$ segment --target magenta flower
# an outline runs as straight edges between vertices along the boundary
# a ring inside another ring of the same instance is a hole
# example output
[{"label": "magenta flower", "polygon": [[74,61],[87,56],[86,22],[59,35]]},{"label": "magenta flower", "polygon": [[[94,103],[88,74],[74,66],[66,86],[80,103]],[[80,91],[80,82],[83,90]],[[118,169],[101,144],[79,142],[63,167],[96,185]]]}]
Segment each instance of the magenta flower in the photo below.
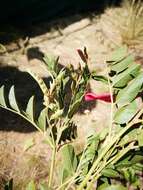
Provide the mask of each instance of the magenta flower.
[{"label": "magenta flower", "polygon": [[84,97],[86,102],[87,101],[99,100],[107,102],[111,102],[111,97],[110,93],[106,93],[98,94],[98,95],[94,93],[91,92],[87,93],[86,93]]}]

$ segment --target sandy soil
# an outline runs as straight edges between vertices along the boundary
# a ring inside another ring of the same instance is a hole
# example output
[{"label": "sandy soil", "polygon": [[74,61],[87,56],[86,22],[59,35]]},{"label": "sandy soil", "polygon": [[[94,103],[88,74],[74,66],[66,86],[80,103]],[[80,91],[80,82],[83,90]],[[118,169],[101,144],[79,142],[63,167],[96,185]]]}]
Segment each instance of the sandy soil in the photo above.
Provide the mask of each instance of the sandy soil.
[{"label": "sandy soil", "polygon": [[[51,28],[46,31],[46,27],[49,28],[49,23],[44,23],[40,25],[31,27],[31,31],[35,31],[40,34],[40,30],[45,30],[44,34],[34,36],[29,39],[26,46],[23,39],[19,39],[20,48],[17,47],[17,42],[12,42],[6,46],[7,50],[10,53],[1,54],[0,59],[0,85],[4,84],[8,86],[8,89],[14,83],[16,86],[18,98],[24,106],[28,99],[33,94],[37,93],[37,100],[40,99],[40,93],[37,86],[27,74],[25,71],[29,68],[46,79],[48,75],[41,60],[44,52],[49,55],[60,56],[60,64],[65,65],[71,62],[76,68],[80,60],[76,51],[77,48],[87,47],[90,58],[90,68],[95,69],[100,73],[105,73],[105,61],[107,56],[117,44],[114,40],[115,33],[111,33],[109,26],[105,28],[105,24],[102,19],[104,15],[102,17],[96,16],[91,17],[89,16],[84,17],[77,15],[77,16],[57,21]],[[35,179],[45,178],[48,174],[49,158],[49,148],[44,144],[39,133],[34,130],[32,126],[25,122],[21,119],[14,116],[13,114],[5,112],[4,110],[0,110],[0,184],[2,184],[8,179],[12,177],[17,181],[16,184],[19,189],[20,190],[24,188],[19,186],[20,180],[23,185],[30,175]],[[80,145],[84,142],[84,138],[90,130],[99,130],[104,127],[107,127],[110,113],[110,105],[102,102],[96,102],[92,109],[83,105],[84,108],[82,113],[77,113],[74,119],[77,124],[80,138],[76,143]],[[99,92],[108,91],[108,89],[99,83],[91,81],[91,87],[92,91]],[[33,146],[30,150],[25,150],[25,142],[32,137]],[[77,20],[68,25],[68,19]],[[32,162],[30,169],[28,164]],[[41,170],[46,167],[48,169]],[[32,163],[37,163],[36,166]],[[120,44],[120,37],[119,42]]]}]

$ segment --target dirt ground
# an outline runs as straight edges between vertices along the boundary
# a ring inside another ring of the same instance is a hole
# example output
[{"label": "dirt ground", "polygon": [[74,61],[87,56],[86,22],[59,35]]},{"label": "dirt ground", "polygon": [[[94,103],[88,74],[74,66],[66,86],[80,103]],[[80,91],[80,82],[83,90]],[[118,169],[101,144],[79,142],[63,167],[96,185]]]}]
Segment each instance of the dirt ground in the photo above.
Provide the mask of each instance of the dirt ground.
[{"label": "dirt ground", "polygon": [[[19,39],[6,45],[7,52],[0,54],[0,85],[5,84],[8,90],[11,85],[15,84],[16,88],[16,93],[20,102],[24,106],[31,95],[36,93],[37,100],[40,99],[40,93],[37,86],[27,74],[26,71],[28,68],[37,73],[44,78],[48,78],[48,75],[41,60],[44,53],[48,55],[59,56],[60,58],[60,64],[65,65],[69,63],[73,64],[76,69],[80,60],[76,50],[85,46],[87,47],[90,59],[90,69],[96,69],[98,73],[106,73],[105,65],[105,61],[110,52],[118,45],[120,44],[121,39],[117,38],[118,34],[110,30],[110,26],[103,23],[104,14],[100,16],[90,15],[83,16],[77,15],[69,18],[61,19],[53,23],[43,23],[35,26],[31,26],[30,31],[30,38]],[[49,148],[44,144],[40,134],[36,132],[34,128],[24,121],[16,116],[1,109],[0,114],[0,187],[8,179],[12,178],[16,181],[15,190],[22,190],[26,182],[31,178],[38,180],[44,178],[48,175],[49,159]],[[77,113],[74,119],[77,124],[80,138],[76,143],[79,146],[84,143],[84,138],[91,129],[97,131],[104,127],[107,127],[110,113],[110,105],[103,102],[96,102],[92,107],[83,105],[83,109],[82,113]],[[91,81],[91,90],[97,93],[109,90],[104,86],[99,83]],[[28,150],[24,147],[26,143],[30,138],[34,146]],[[40,35],[32,35],[32,32],[38,34]],[[113,39],[116,35],[116,41]],[[72,22],[68,23],[70,19]],[[45,32],[42,34],[43,29]]]}]

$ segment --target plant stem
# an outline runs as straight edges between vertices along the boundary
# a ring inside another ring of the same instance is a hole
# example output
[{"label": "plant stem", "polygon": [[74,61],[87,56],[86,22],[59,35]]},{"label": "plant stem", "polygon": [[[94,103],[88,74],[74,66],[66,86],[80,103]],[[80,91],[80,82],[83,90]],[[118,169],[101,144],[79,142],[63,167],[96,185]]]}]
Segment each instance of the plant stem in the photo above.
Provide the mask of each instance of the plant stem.
[{"label": "plant stem", "polygon": [[[111,139],[112,132],[113,122],[113,111],[114,107],[113,92],[112,85],[110,81],[110,77],[107,72],[107,76],[108,81],[109,91],[111,99],[111,103],[110,114],[110,118],[109,129],[107,141],[110,141]],[[108,66],[106,62],[107,71],[108,71]]]},{"label": "plant stem", "polygon": [[120,138],[129,128],[135,124],[142,122],[139,120],[138,119],[139,116],[142,115],[143,111],[143,108],[136,116],[133,121],[132,121],[117,134],[109,143],[103,150],[97,159],[93,164],[91,168],[83,181],[80,185],[77,190],[83,190],[84,187],[87,183],[93,174],[96,168],[100,162],[105,156],[114,144],[119,140],[120,140]]},{"label": "plant stem", "polygon": [[[65,186],[68,184],[72,184],[70,183],[73,182],[76,176],[73,176],[67,180],[56,189],[56,190],[60,190]],[[65,189],[66,190],[68,187]]]},{"label": "plant stem", "polygon": [[[100,173],[106,166],[112,162],[112,166],[113,165],[120,159],[129,151],[133,148],[134,148],[134,146],[132,142],[127,148],[125,148],[112,158],[108,161],[101,165],[101,166],[98,170],[94,175],[95,177],[94,176],[88,187],[87,186],[87,190],[90,190],[92,186],[93,183],[97,180],[98,180],[98,179],[101,175],[101,173]],[[109,157],[110,159],[110,154]]]},{"label": "plant stem", "polygon": [[56,147],[54,147],[52,151],[51,165],[50,170],[49,178],[48,187],[51,188],[53,180],[54,171],[55,165],[56,151]]}]

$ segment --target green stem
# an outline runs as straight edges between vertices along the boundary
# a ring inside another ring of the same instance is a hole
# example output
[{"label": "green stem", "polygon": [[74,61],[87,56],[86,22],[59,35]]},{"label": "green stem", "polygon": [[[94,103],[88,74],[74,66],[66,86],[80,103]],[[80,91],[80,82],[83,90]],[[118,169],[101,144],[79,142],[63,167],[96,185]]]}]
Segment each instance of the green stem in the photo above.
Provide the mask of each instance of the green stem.
[{"label": "green stem", "polygon": [[52,153],[51,164],[49,178],[48,187],[51,188],[52,186],[53,178],[55,165],[56,151],[56,147],[54,147]]},{"label": "green stem", "polygon": [[114,108],[113,95],[112,87],[109,76],[108,74],[108,83],[109,89],[111,100],[111,106],[110,110],[111,108],[110,115],[110,120],[109,129],[109,133],[108,137],[109,139],[108,140],[110,141],[112,133],[113,121],[113,110]]},{"label": "green stem", "polygon": [[[62,184],[56,190],[61,190],[62,188],[65,187],[67,184],[71,184],[71,182],[73,182],[75,178],[78,176],[73,176],[67,180]],[[67,190],[68,189],[68,187],[64,189]],[[73,183],[72,183],[73,184]],[[69,185],[68,186],[69,186]]]},{"label": "green stem", "polygon": [[137,120],[139,116],[143,113],[143,108],[136,116],[134,119],[134,121],[132,121],[124,128],[113,138],[111,142],[109,142],[109,143],[103,150],[97,159],[93,164],[91,168],[83,181],[80,185],[77,190],[83,190],[84,187],[87,183],[94,172],[96,168],[102,159],[104,159],[105,156],[112,147],[120,138],[129,128],[135,124],[140,123],[140,120]]},{"label": "green stem", "polygon": [[119,160],[129,151],[133,148],[134,148],[134,146],[132,142],[130,145],[122,150],[116,155],[108,161],[107,162],[106,161],[104,165],[102,162],[100,169],[99,167],[98,171],[94,174],[95,178],[94,176],[88,187],[87,186],[87,190],[90,190],[94,182],[98,180],[98,179],[101,175],[101,171],[108,165],[112,162],[112,166],[114,164]]}]

